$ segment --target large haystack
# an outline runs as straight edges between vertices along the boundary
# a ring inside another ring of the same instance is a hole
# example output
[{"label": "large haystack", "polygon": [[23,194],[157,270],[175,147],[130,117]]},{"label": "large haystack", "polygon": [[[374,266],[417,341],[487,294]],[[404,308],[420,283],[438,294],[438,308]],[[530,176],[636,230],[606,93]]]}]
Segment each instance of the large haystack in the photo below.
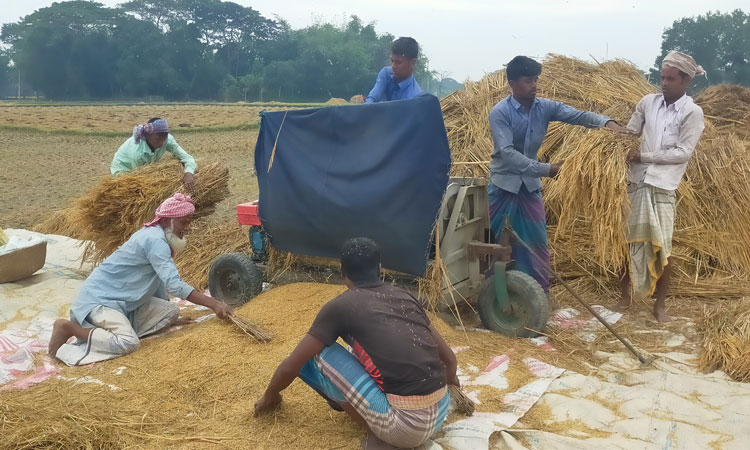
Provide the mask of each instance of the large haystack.
[{"label": "large haystack", "polygon": [[[52,234],[61,234],[87,241],[87,246],[84,255],[84,260],[99,263],[121,245],[147,221],[152,218],[157,207],[165,199],[178,191],[182,191],[182,176],[183,170],[180,164],[171,160],[156,164],[148,165],[129,173],[114,177],[104,176],[83,196],[73,201],[70,206],[54,214],[46,221],[35,227],[35,231]],[[199,165],[199,171],[196,175],[197,183],[197,191],[192,196],[196,206],[196,219],[213,213],[215,205],[229,195],[228,183],[229,179],[228,168],[223,164],[216,162],[208,163],[204,162]]]},{"label": "large haystack", "polygon": [[[627,262],[623,212],[628,210],[626,190],[627,150],[638,144],[636,140],[604,130],[591,130],[552,122],[540,152],[541,160],[565,163],[557,180],[544,179],[544,189],[553,259],[556,269],[563,275],[572,278],[584,276],[600,287],[612,287],[616,271]],[[744,217],[750,206],[750,186],[746,176],[750,173],[750,151],[742,140],[717,130],[710,120],[679,191],[674,254],[677,271],[673,284],[673,293],[680,295],[733,296],[750,294],[750,250],[746,244],[750,239],[750,226]],[[538,95],[569,104],[577,108],[605,114],[624,124],[628,121],[638,101],[645,95],[656,90],[629,62],[617,60],[595,65],[567,57],[552,55],[545,60]],[[492,149],[492,139],[487,118],[492,107],[509,93],[504,72],[498,71],[475,83],[467,83],[465,89],[452,94],[441,102],[454,160],[453,174],[473,173],[487,176]]]},{"label": "large haystack", "polygon": [[703,109],[706,116],[716,125],[717,129],[734,133],[745,139],[750,139],[750,88],[736,85],[722,84],[709,87],[697,95],[695,100]]}]

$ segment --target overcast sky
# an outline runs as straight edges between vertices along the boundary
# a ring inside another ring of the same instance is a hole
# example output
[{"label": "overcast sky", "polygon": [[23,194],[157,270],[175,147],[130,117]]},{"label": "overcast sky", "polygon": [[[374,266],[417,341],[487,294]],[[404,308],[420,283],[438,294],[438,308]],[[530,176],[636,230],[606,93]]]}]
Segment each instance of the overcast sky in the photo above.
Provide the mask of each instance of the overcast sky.
[{"label": "overcast sky", "polygon": [[[628,59],[642,69],[650,68],[660,51],[662,32],[679,18],[703,14],[709,10],[727,12],[743,7],[748,12],[748,0],[622,0],[386,0],[234,0],[241,5],[250,6],[269,18],[279,15],[297,29],[321,20],[342,24],[351,15],[357,15],[365,22],[375,22],[378,33],[388,32],[396,36],[413,36],[430,60],[430,67],[461,81],[467,78],[475,80],[487,73],[499,69],[517,53],[539,58],[548,53],[558,53],[590,60],[592,56],[598,60],[616,58]],[[48,0],[0,0],[0,23],[14,22],[37,9],[53,4]],[[114,6],[123,0],[101,0],[105,5]]]}]

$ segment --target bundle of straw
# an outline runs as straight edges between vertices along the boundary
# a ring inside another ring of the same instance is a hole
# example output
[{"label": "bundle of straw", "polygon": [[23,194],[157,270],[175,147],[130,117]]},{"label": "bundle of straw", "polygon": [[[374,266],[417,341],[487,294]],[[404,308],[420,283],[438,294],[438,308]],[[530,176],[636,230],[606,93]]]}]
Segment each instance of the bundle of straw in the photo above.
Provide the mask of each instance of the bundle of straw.
[{"label": "bundle of straw", "polygon": [[449,385],[448,387],[451,399],[455,402],[456,409],[459,413],[468,416],[472,416],[475,410],[475,405],[473,401],[457,386],[453,385]]},{"label": "bundle of straw", "polygon": [[703,317],[700,327],[703,337],[703,348],[699,360],[699,368],[707,372],[722,369],[732,378],[738,381],[750,381],[750,298],[728,305],[712,308],[704,307]]},{"label": "bundle of straw", "polygon": [[272,339],[272,334],[263,330],[248,319],[236,314],[229,316],[231,321],[243,332],[257,341],[262,342],[270,342]]},{"label": "bundle of straw", "polygon": [[[178,163],[172,160],[142,167],[130,173],[114,177],[104,176],[82,197],[74,201],[70,206],[50,219],[59,220],[62,216],[61,224],[52,223],[48,220],[37,227],[37,231],[48,233],[72,231],[76,238],[88,241],[84,254],[84,260],[99,263],[121,245],[146,222],[152,218],[157,207],[164,199],[183,189],[182,185],[183,167]],[[196,206],[196,218],[213,213],[214,205],[229,195],[228,181],[229,177],[228,168],[217,162],[199,164],[199,171],[196,175],[197,190],[192,196]]]}]

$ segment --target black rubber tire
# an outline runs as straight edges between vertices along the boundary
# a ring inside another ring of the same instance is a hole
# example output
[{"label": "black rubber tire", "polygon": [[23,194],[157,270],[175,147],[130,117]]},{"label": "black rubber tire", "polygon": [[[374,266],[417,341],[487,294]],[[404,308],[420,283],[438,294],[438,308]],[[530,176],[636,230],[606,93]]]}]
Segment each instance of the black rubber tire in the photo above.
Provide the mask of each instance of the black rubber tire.
[{"label": "black rubber tire", "polygon": [[262,292],[263,273],[245,253],[229,253],[218,257],[210,266],[209,275],[209,289],[211,296],[221,300],[233,307],[239,306],[246,303]]},{"label": "black rubber tire", "polygon": [[516,270],[507,270],[506,278],[509,300],[516,314],[512,316],[504,316],[497,306],[494,281],[493,277],[488,278],[483,285],[478,298],[479,315],[485,328],[512,337],[534,337],[543,332],[548,320],[549,310],[549,299],[537,281],[527,274]]}]

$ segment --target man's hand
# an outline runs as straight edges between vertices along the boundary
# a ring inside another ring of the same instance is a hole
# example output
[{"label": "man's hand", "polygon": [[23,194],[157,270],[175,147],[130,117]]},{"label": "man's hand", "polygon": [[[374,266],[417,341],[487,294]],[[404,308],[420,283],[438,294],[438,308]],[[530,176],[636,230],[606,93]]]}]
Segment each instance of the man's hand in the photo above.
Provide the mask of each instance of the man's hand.
[{"label": "man's hand", "polygon": [[461,386],[460,381],[457,375],[456,371],[455,370],[452,374],[448,374],[448,378],[447,381],[449,385],[453,385],[458,387],[460,388]]},{"label": "man's hand", "polygon": [[609,120],[605,125],[605,127],[616,132],[624,134],[634,135],[636,134],[634,131],[622,126],[614,120]]},{"label": "man's hand", "polygon": [[188,192],[188,193],[193,194],[195,193],[195,178],[193,174],[189,172],[185,172],[182,181],[184,186]]},{"label": "man's hand", "polygon": [[639,148],[635,148],[635,149],[630,150],[628,154],[627,155],[627,161],[631,162],[640,163],[641,161],[640,149]]},{"label": "man's hand", "polygon": [[558,175],[562,165],[562,163],[558,164],[551,164],[550,169],[549,177],[554,178]]},{"label": "man's hand", "polygon": [[273,396],[269,396],[267,392],[263,397],[262,397],[255,403],[254,410],[254,416],[257,417],[268,413],[274,410],[282,401],[282,395],[279,393],[277,393]]},{"label": "man's hand", "polygon": [[228,319],[229,317],[234,315],[233,309],[227,304],[219,300],[215,300],[214,306],[212,306],[212,310],[216,313],[217,317],[224,319]]}]

